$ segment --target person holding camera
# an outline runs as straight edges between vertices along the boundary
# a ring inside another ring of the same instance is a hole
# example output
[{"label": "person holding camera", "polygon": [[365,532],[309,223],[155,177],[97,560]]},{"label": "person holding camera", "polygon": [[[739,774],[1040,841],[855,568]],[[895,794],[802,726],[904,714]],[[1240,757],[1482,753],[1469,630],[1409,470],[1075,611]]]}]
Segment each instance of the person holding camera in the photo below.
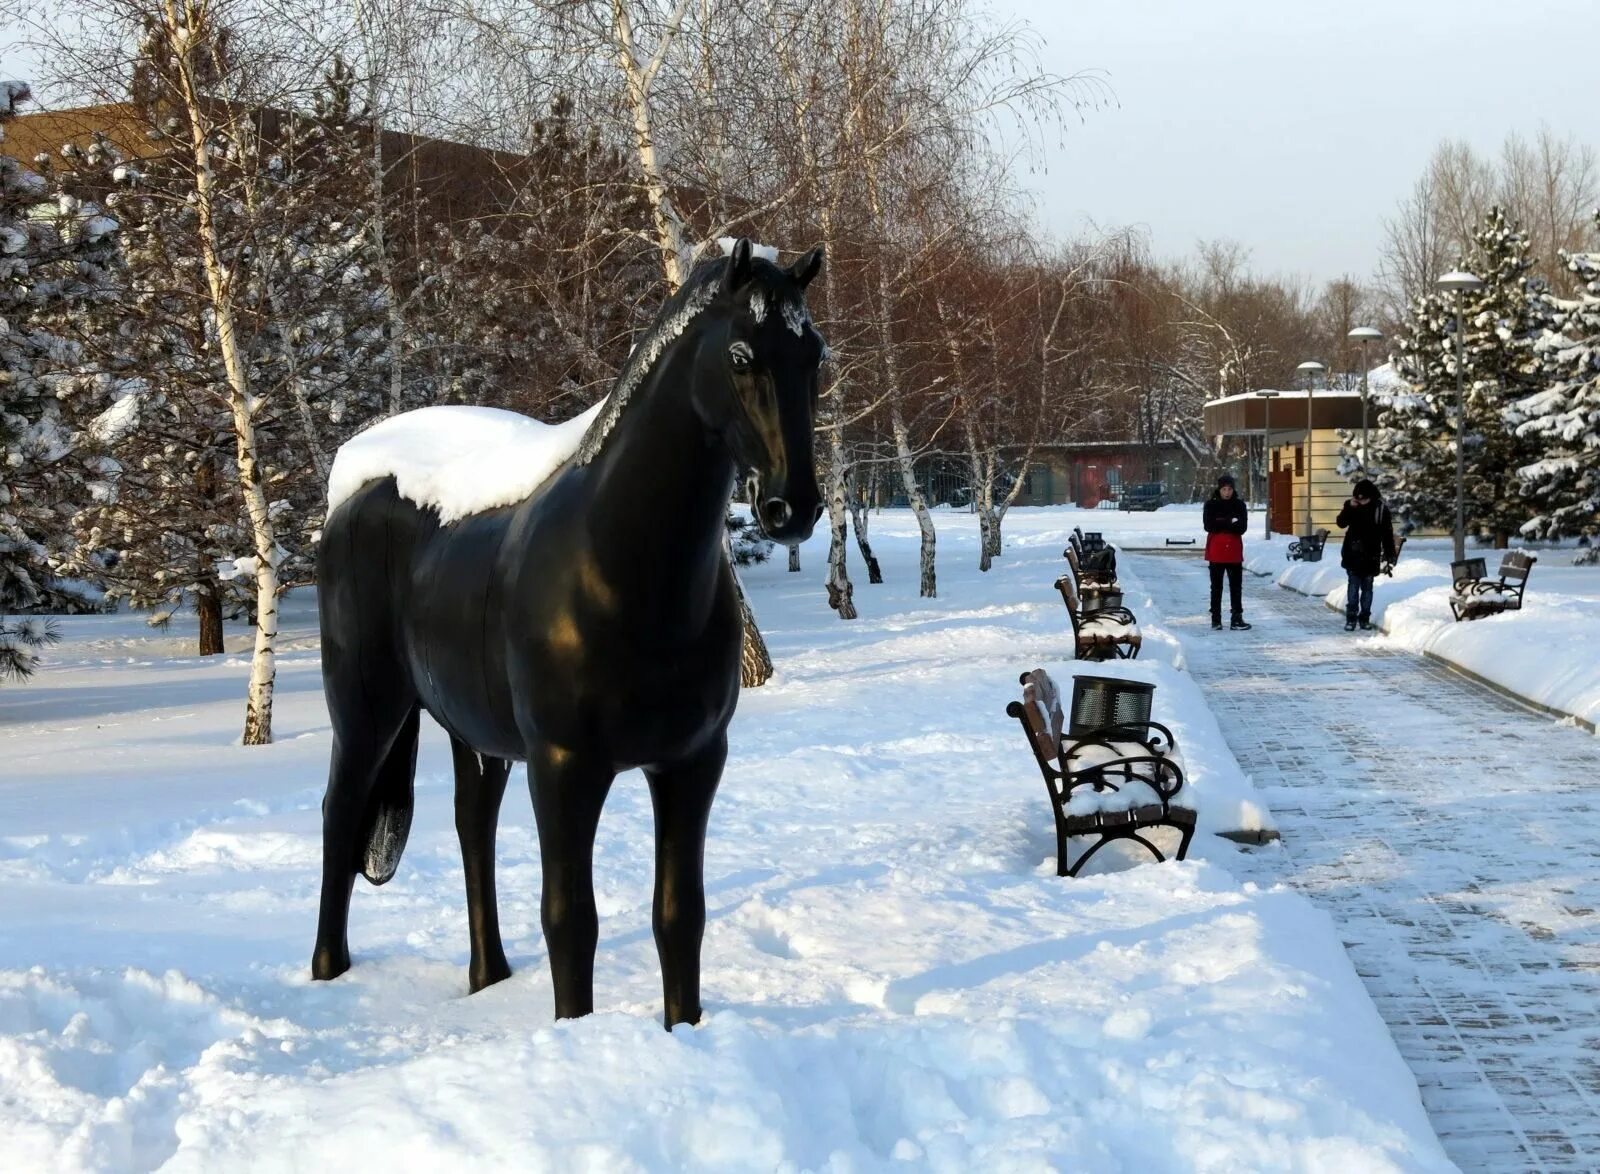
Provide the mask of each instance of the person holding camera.
[{"label": "person holding camera", "polygon": [[1244,620],[1242,612],[1242,590],[1243,536],[1248,528],[1248,514],[1245,504],[1237,495],[1233,475],[1223,474],[1218,478],[1217,487],[1203,506],[1203,523],[1207,536],[1205,556],[1210,572],[1210,616],[1213,630],[1221,630],[1221,598],[1224,577],[1228,580],[1231,608],[1231,629],[1248,631],[1252,626]]},{"label": "person holding camera", "polygon": [[1370,620],[1375,578],[1384,564],[1393,564],[1398,555],[1391,513],[1384,504],[1374,483],[1367,478],[1355,483],[1351,497],[1343,506],[1336,520],[1338,527],[1346,530],[1341,549],[1341,563],[1347,574],[1346,615],[1345,630],[1370,630],[1373,626]]}]

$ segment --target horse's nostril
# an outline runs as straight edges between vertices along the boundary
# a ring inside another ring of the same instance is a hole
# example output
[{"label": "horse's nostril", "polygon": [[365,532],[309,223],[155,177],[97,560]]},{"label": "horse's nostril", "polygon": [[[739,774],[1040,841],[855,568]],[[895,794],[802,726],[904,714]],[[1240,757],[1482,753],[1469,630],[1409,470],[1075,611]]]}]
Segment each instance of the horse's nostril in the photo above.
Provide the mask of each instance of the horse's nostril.
[{"label": "horse's nostril", "polygon": [[767,520],[775,526],[783,526],[789,521],[792,515],[792,509],[783,498],[768,498],[764,505]]}]

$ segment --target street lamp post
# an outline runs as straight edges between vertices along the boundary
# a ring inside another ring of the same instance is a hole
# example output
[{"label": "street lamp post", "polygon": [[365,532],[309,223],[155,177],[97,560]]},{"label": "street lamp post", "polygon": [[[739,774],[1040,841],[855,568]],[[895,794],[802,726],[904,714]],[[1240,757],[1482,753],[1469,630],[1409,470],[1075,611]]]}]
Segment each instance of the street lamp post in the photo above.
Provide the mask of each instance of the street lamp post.
[{"label": "street lamp post", "polygon": [[1256,394],[1265,401],[1264,410],[1264,438],[1263,471],[1266,488],[1265,498],[1266,504],[1264,526],[1264,539],[1270,541],[1272,536],[1271,519],[1271,443],[1270,408],[1272,399],[1276,398],[1282,393],[1275,391],[1258,391]]},{"label": "street lamp post", "polygon": [[1347,337],[1360,342],[1362,359],[1362,409],[1360,463],[1362,475],[1366,477],[1368,470],[1368,427],[1369,363],[1367,349],[1369,343],[1382,340],[1383,335],[1378,329],[1368,326],[1360,326],[1349,331]]},{"label": "street lamp post", "polygon": [[1314,360],[1308,360],[1298,365],[1297,370],[1306,374],[1307,382],[1307,406],[1305,452],[1306,500],[1305,535],[1309,537],[1313,532],[1312,511],[1313,450],[1312,445],[1313,419],[1312,414],[1316,374],[1327,371],[1324,365]]},{"label": "street lamp post", "polygon": [[1454,559],[1458,562],[1465,559],[1464,450],[1464,331],[1461,302],[1463,292],[1473,292],[1484,288],[1484,281],[1471,273],[1463,271],[1452,271],[1436,280],[1436,289],[1452,294],[1457,357],[1456,366],[1457,395],[1455,409],[1456,507],[1454,534]]}]

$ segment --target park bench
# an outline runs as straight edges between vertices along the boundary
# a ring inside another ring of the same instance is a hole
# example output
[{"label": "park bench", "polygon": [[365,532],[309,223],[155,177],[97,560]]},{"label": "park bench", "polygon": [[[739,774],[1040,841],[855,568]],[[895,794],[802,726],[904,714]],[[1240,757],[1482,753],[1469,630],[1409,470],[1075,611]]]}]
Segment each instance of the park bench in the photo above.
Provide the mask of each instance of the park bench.
[{"label": "park bench", "polygon": [[1088,553],[1104,549],[1107,545],[1101,532],[1085,532],[1079,527],[1075,526],[1071,536],[1077,540],[1077,544],[1081,552]]},{"label": "park bench", "polygon": [[1537,558],[1519,550],[1510,550],[1503,556],[1496,579],[1490,579],[1484,574],[1485,560],[1479,557],[1452,563],[1453,589],[1450,605],[1456,621],[1476,619],[1510,610],[1520,610],[1528,577]]},{"label": "park bench", "polygon": [[[1064,731],[1065,721],[1057,688],[1043,668],[1021,674],[1022,700],[1009,702],[1006,713],[1020,721],[1049,792],[1057,835],[1057,875],[1074,877],[1105,844],[1121,839],[1135,840],[1161,861],[1168,859],[1142,832],[1162,826],[1177,829],[1181,839],[1174,858],[1184,860],[1196,827],[1196,815],[1186,795],[1179,797],[1185,781],[1171,731],[1156,721],[1133,722]],[[1069,840],[1075,837],[1095,837],[1085,853],[1069,866]]]},{"label": "park bench", "polygon": [[1329,532],[1326,528],[1320,528],[1311,535],[1301,537],[1291,542],[1287,551],[1289,559],[1310,562],[1320,562]]},{"label": "park bench", "polygon": [[1137,657],[1142,641],[1135,614],[1120,605],[1094,607],[1086,610],[1071,576],[1061,576],[1054,584],[1062,596],[1073,628],[1075,658],[1082,660],[1132,659]]},{"label": "park bench", "polygon": [[1113,548],[1107,547],[1102,551],[1084,554],[1075,543],[1069,543],[1063,552],[1076,584],[1082,589],[1091,585],[1112,586],[1116,583],[1115,553]]}]

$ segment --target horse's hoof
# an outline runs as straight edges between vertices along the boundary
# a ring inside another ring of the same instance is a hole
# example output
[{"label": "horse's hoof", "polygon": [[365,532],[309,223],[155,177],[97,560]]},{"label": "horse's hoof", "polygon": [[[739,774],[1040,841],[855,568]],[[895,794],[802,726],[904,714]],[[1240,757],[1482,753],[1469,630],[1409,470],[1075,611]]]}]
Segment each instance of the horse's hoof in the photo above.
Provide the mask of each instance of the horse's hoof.
[{"label": "horse's hoof", "polygon": [[697,1007],[691,1012],[681,1010],[674,1012],[670,1010],[664,1014],[663,1021],[664,1028],[669,1032],[679,1025],[699,1026],[703,1013],[701,1008]]},{"label": "horse's hoof", "polygon": [[495,963],[469,969],[469,979],[470,993],[475,994],[488,987],[509,978],[513,972],[508,963],[502,958]]},{"label": "horse's hoof", "polygon": [[313,979],[321,981],[331,980],[338,977],[350,969],[351,963],[347,949],[337,952],[321,949],[314,951],[311,970]]}]

